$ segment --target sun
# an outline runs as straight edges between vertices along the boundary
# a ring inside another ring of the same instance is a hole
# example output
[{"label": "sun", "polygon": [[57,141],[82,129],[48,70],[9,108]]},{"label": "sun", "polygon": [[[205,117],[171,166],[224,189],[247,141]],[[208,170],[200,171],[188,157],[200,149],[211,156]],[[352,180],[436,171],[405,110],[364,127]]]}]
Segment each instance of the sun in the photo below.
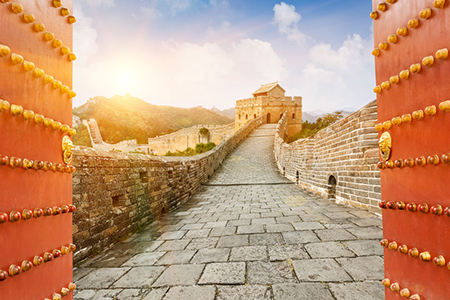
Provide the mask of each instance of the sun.
[{"label": "sun", "polygon": [[118,79],[118,82],[117,82],[120,87],[120,89],[125,91],[128,92],[132,92],[132,90],[131,90],[134,86],[135,80],[135,76],[133,72],[128,70],[125,70],[121,72],[120,73],[117,79]]}]

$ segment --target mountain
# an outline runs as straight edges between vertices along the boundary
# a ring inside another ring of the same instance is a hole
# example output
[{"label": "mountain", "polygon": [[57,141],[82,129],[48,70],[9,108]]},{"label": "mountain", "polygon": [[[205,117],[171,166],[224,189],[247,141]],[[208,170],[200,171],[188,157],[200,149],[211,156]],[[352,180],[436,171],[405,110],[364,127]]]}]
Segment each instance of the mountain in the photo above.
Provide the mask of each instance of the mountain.
[{"label": "mountain", "polygon": [[307,112],[302,112],[302,122],[308,121],[308,122],[312,123],[316,121],[318,117],[318,116],[313,115]]},{"label": "mountain", "polygon": [[96,119],[102,136],[104,141],[110,143],[116,143],[123,140],[136,139],[139,144],[147,144],[147,139],[158,135],[170,133],[184,128],[196,125],[224,125],[233,122],[233,119],[218,114],[210,110],[201,107],[191,108],[181,108],[166,106],[153,105],[143,100],[131,96],[128,94],[124,96],[115,96],[110,98],[102,97],[96,97],[89,99],[86,103],[79,107],[73,109],[73,114],[82,119],[88,120],[91,118]]},{"label": "mountain", "polygon": [[223,110],[223,113],[227,115],[233,119],[234,121],[235,117],[235,113],[236,111],[235,107],[234,107],[227,109]]},{"label": "mountain", "polygon": [[[311,123],[316,122],[317,118],[321,118],[331,113],[335,112],[336,111],[325,112],[321,110],[314,110],[312,111],[307,112],[303,111],[302,114],[302,120],[303,122],[307,121]],[[351,109],[353,108],[347,108],[344,110],[336,110],[338,111],[342,111],[342,114],[344,118],[356,111],[356,109],[354,110]]]},{"label": "mountain", "polygon": [[220,110],[214,106],[210,110],[222,116],[228,117],[232,119],[233,121],[235,118],[235,107],[223,110],[223,111]]}]

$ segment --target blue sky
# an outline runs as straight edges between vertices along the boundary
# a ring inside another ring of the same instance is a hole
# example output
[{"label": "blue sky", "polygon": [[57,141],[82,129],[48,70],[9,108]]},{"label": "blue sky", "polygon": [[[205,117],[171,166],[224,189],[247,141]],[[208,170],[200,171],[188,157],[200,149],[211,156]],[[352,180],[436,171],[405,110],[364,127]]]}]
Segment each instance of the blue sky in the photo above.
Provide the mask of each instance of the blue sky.
[{"label": "blue sky", "polygon": [[332,0],[328,1],[203,0],[78,0],[74,2],[74,13],[78,20],[74,27],[74,52],[79,56],[74,66],[74,88],[78,95],[74,100],[74,106],[79,106],[91,97],[99,95],[109,97],[128,93],[153,104],[189,107],[201,105],[208,108],[215,106],[222,109],[234,106],[236,100],[249,97],[261,84],[277,81],[285,88],[287,96],[303,96],[304,110],[329,110],[347,107],[359,108],[375,98],[372,91],[374,84],[374,61],[371,52],[373,47],[372,22],[368,15],[371,11],[371,1]]}]

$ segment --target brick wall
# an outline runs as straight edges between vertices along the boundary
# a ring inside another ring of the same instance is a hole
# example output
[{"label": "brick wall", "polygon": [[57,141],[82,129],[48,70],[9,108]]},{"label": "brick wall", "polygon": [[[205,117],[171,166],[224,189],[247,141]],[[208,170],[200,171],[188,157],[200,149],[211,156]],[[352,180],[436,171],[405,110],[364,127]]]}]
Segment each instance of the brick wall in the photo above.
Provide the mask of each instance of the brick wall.
[{"label": "brick wall", "polygon": [[[380,173],[376,165],[379,160],[377,139],[378,135],[374,127],[377,122],[377,110],[376,101],[372,101],[361,109],[349,116],[320,131],[313,136],[288,144],[284,140],[286,133],[286,114],[278,124],[275,140],[275,156],[279,169],[289,179],[297,182],[303,188],[327,198],[335,198],[336,202],[354,206],[378,212],[378,202],[381,198],[380,181]],[[336,181],[335,190],[333,190],[333,177]]]},{"label": "brick wall", "polygon": [[78,170],[73,174],[73,202],[77,209],[73,216],[73,237],[78,249],[75,254],[74,261],[78,261],[100,251],[125,236],[154,221],[157,217],[187,201],[191,195],[197,191],[201,184],[206,182],[229,153],[256,128],[265,122],[265,116],[254,120],[209,152],[191,157],[162,157],[137,154],[128,154],[83,147],[77,147],[74,152],[74,164]]},{"label": "brick wall", "polygon": [[[173,133],[153,138],[148,138],[148,147],[158,155],[165,155],[168,151],[175,152],[178,150],[183,151],[189,147],[195,149],[196,144],[201,143],[213,142],[217,145],[234,133],[234,123],[226,125],[198,125],[182,129]],[[203,127],[207,128],[210,132],[209,137],[203,137],[199,134],[199,130]]]}]

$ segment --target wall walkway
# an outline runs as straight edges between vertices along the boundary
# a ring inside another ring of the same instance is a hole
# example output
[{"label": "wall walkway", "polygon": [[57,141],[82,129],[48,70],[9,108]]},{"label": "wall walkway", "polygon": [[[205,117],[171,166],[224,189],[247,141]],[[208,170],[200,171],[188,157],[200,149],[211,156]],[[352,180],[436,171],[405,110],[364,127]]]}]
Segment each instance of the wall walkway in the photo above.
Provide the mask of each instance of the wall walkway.
[{"label": "wall walkway", "polygon": [[75,300],[119,299],[168,300],[180,299],[193,300],[234,300],[238,299],[283,300],[316,299],[326,300],[361,299],[384,299],[384,287],[379,282],[384,278],[383,249],[378,242],[382,236],[381,219],[373,214],[353,207],[338,205],[303,190],[285,178],[278,172],[272,151],[275,131],[274,124],[266,124],[256,129],[227,158],[208,183],[201,188],[187,203],[166,214],[155,224],[128,238],[110,250],[80,264],[73,274],[76,279]]},{"label": "wall walkway", "polygon": [[207,182],[228,154],[256,128],[265,122],[265,118],[261,117],[252,121],[246,126],[207,153],[191,157],[161,157],[117,152],[81,147],[77,147],[74,152],[74,164],[77,170],[73,175],[73,202],[77,209],[74,215],[73,227],[74,241],[80,250],[75,253],[74,260],[78,261],[98,252],[132,232],[153,221],[162,214],[169,211],[187,201],[198,189],[203,183]]}]

